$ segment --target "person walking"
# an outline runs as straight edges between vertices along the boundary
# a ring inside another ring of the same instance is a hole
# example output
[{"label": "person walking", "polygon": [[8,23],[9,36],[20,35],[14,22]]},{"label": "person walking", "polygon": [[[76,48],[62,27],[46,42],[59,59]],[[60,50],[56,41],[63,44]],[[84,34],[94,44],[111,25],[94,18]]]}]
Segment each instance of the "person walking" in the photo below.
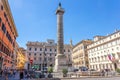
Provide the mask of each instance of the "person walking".
[{"label": "person walking", "polygon": [[103,70],[101,72],[103,77],[104,75],[105,77],[105,71]]},{"label": "person walking", "polygon": [[8,72],[5,68],[4,72],[5,80],[8,80]]},{"label": "person walking", "polygon": [[16,73],[14,69],[13,72],[13,77],[15,77]]},{"label": "person walking", "polygon": [[20,80],[23,80],[24,77],[23,70],[20,70]]},{"label": "person walking", "polygon": [[0,73],[1,78],[2,77],[3,71],[1,68]]}]

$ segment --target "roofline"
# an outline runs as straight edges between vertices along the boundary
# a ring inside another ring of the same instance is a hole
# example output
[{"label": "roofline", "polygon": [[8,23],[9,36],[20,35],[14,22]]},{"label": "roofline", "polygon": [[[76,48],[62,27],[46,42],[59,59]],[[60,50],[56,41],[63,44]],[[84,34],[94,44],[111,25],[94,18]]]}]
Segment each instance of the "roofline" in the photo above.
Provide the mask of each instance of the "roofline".
[{"label": "roofline", "polygon": [[8,1],[9,0],[1,0],[6,10],[6,12],[7,12],[11,22],[13,30],[14,30],[16,38],[17,37],[18,37],[17,29],[16,28],[13,17],[11,11]]},{"label": "roofline", "polygon": [[89,41],[93,42],[93,41],[89,39],[87,40],[82,40],[72,47],[74,48],[85,41]]},{"label": "roofline", "polygon": [[108,37],[115,34],[120,32],[120,30],[117,30],[117,31],[110,34],[101,39],[97,41],[95,41],[91,44],[90,45],[94,44],[95,43]]},{"label": "roofline", "polygon": [[99,37],[107,37],[105,36],[97,35],[92,38]]}]

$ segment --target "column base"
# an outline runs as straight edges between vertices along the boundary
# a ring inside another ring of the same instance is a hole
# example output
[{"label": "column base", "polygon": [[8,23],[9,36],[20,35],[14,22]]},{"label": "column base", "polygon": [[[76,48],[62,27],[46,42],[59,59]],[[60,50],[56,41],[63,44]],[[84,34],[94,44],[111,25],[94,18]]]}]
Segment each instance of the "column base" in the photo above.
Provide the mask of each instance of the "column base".
[{"label": "column base", "polygon": [[67,66],[66,55],[62,54],[57,54],[55,58],[55,63],[54,72],[60,72],[61,73],[63,69],[67,69]]}]

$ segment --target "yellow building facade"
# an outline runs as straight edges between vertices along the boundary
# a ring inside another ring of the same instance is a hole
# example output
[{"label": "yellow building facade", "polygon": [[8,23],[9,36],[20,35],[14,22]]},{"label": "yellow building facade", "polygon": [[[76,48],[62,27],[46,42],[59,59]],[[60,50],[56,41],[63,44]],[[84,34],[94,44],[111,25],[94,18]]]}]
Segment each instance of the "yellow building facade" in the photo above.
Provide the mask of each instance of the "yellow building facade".
[{"label": "yellow building facade", "polygon": [[24,67],[26,60],[26,55],[25,57],[26,50],[23,48],[19,47],[18,43],[17,45],[16,43],[16,69],[24,69]]},{"label": "yellow building facade", "polygon": [[87,50],[87,46],[93,42],[90,40],[83,40],[81,41],[73,47],[73,51],[72,56],[73,67],[79,69],[79,68],[85,66],[83,67],[88,67],[89,63],[88,65],[88,57]]}]

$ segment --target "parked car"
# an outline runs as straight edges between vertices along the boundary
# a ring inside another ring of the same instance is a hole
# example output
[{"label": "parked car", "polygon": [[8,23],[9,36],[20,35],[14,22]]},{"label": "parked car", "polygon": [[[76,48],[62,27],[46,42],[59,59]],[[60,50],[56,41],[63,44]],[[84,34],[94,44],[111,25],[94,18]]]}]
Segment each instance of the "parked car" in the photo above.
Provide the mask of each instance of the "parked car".
[{"label": "parked car", "polygon": [[75,69],[72,71],[76,72],[80,70],[79,69]]},{"label": "parked car", "polygon": [[40,71],[35,71],[34,75],[35,73],[35,78],[45,78],[45,75]]},{"label": "parked car", "polygon": [[80,69],[78,70],[83,71],[88,71],[88,68],[84,66],[82,66],[78,68]]}]

